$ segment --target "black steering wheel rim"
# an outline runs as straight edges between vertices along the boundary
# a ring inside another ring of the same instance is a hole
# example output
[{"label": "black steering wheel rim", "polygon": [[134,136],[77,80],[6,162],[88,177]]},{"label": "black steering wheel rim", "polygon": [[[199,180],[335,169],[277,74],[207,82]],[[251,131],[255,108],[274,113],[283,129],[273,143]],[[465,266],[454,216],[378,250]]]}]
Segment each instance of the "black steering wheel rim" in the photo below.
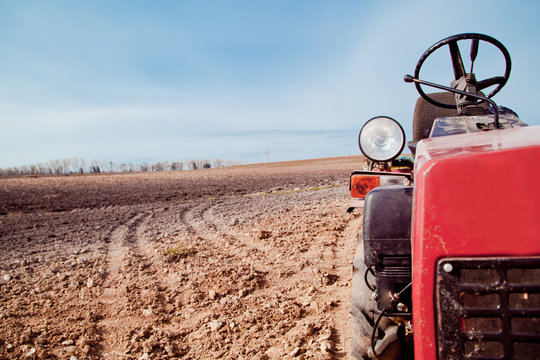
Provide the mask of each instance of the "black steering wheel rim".
[{"label": "black steering wheel rim", "polygon": [[[496,80],[495,84],[499,85],[486,96],[490,98],[497,94],[506,83],[509,77],[511,69],[511,58],[509,53],[505,46],[496,39],[487,35],[476,33],[464,33],[451,36],[448,37],[439,41],[426,50],[417,63],[414,74],[414,78],[420,78],[420,69],[427,58],[434,52],[443,46],[463,40],[473,40],[475,39],[487,42],[497,47],[504,56],[506,64],[505,72],[503,76],[485,80]],[[416,88],[420,96],[430,103],[439,107],[450,109],[455,109],[457,104],[447,104],[434,100],[425,93],[419,83],[415,83]]]}]

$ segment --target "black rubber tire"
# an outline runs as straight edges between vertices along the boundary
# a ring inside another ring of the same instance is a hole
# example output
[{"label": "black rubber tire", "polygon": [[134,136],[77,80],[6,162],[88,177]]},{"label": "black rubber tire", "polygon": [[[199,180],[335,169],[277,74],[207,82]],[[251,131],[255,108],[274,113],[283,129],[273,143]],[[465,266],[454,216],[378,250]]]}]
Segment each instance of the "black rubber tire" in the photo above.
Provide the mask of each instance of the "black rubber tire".
[{"label": "black rubber tire", "polygon": [[[373,293],[364,282],[364,275],[367,268],[364,261],[364,249],[362,237],[362,233],[360,230],[359,235],[355,258],[353,265],[352,294],[351,301],[351,354],[353,359],[375,359],[371,345],[371,340],[374,324],[377,317],[373,310],[375,301],[371,298]],[[377,339],[375,347],[378,355],[377,359],[384,360],[392,360],[400,358],[400,349],[397,337],[397,325],[387,318],[382,318],[379,324]]]}]

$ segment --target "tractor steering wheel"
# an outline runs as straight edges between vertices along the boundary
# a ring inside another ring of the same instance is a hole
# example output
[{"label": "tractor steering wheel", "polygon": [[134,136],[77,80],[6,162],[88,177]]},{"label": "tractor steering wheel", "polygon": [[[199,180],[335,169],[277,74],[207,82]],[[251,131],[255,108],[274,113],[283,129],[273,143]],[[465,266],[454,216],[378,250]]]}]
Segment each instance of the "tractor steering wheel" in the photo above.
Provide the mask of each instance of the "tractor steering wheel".
[{"label": "tractor steering wheel", "polygon": [[[474,62],[477,54],[479,41],[483,41],[491,44],[497,47],[504,56],[506,65],[504,76],[496,76],[477,82],[476,87],[478,92],[492,85],[498,85],[487,97],[490,98],[496,94],[506,83],[509,77],[511,69],[511,59],[508,51],[501,42],[492,37],[483,34],[473,33],[465,33],[448,37],[432,45],[420,58],[416,66],[414,74],[414,78],[418,79],[420,74],[420,69],[427,58],[438,49],[448,44],[451,56],[454,74],[456,80],[467,75],[459,49],[458,45],[458,41],[467,40],[472,40],[471,51],[471,62]],[[442,103],[431,98],[424,92],[419,83],[415,83],[416,88],[422,98],[432,104],[443,108],[452,109],[456,109],[456,104],[448,104]]]}]

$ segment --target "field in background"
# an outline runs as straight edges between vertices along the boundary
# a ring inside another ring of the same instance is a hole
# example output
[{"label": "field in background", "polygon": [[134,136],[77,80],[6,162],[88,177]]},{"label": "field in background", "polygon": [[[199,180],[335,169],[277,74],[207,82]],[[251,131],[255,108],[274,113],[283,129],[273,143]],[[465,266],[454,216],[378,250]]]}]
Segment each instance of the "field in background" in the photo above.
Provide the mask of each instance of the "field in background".
[{"label": "field in background", "polygon": [[356,244],[356,233],[360,224],[360,213],[347,214],[349,173],[363,164],[361,157],[343,157],[187,171],[11,178],[0,181],[0,358],[34,357],[42,360],[48,357],[90,359],[244,358],[249,359],[279,359],[303,355],[307,358],[346,358],[348,354],[351,264]]}]

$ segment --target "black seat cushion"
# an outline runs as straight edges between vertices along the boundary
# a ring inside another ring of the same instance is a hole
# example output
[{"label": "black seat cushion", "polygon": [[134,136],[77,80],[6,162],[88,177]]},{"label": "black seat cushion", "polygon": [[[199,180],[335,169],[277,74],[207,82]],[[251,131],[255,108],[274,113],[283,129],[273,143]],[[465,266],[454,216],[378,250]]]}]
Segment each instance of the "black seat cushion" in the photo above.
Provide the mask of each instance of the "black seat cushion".
[{"label": "black seat cushion", "polygon": [[[418,141],[428,137],[434,121],[437,117],[450,117],[458,115],[457,109],[447,109],[435,106],[421,97],[419,97],[416,103],[413,118],[413,141]],[[442,103],[451,104],[455,104],[455,97],[453,93],[447,92],[441,92],[439,93],[435,93],[427,94],[434,100]]]}]

